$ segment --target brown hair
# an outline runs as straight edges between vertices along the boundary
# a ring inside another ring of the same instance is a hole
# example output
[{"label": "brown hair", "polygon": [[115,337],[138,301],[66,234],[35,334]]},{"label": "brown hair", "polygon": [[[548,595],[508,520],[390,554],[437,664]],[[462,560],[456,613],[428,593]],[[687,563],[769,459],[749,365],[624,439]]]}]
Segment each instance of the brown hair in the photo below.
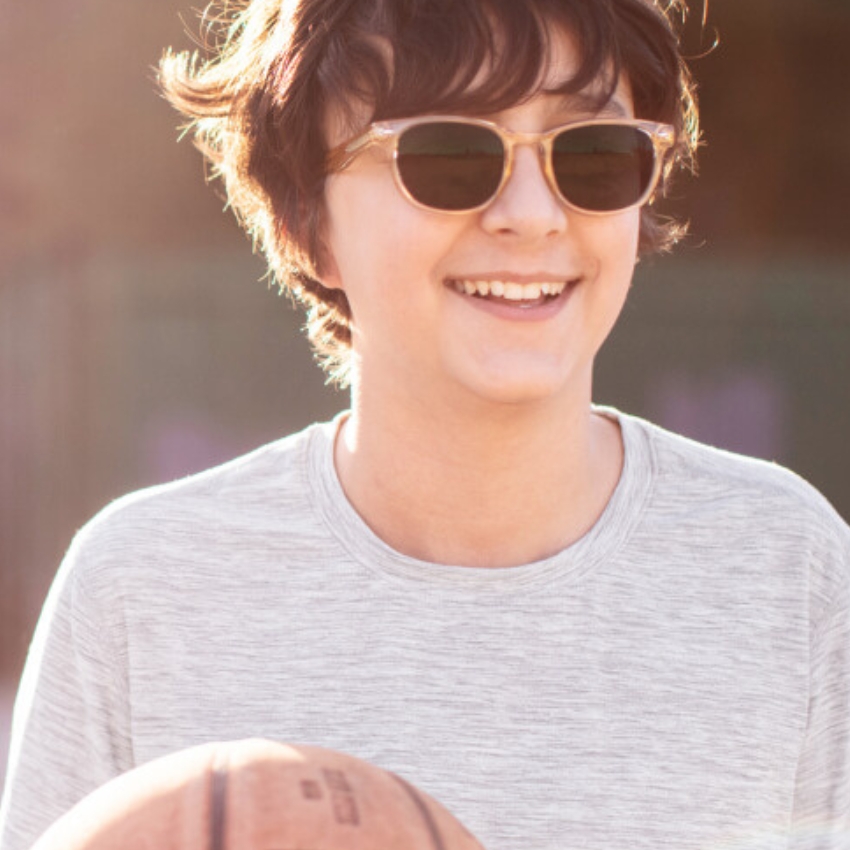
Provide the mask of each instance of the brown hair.
[{"label": "brown hair", "polygon": [[[667,161],[661,193],[676,167],[692,166],[698,135],[694,86],[680,53],[671,15],[685,12],[684,0],[238,0],[219,0],[219,10],[207,29],[216,41],[208,58],[167,52],[160,65],[160,82],[168,100],[189,119],[198,145],[225,183],[229,204],[268,262],[275,279],[306,307],[308,335],[331,381],[347,384],[350,341],[350,309],[344,292],[324,287],[319,280],[326,153],[325,123],[330,107],[354,122],[353,106],[372,105],[372,121],[428,113],[498,112],[516,104],[539,89],[547,61],[549,30],[553,24],[565,26],[577,39],[581,66],[563,89],[576,92],[601,79],[607,82],[600,105],[610,97],[622,72],[630,79],[636,116],[674,125],[678,141]],[[644,253],[668,249],[682,234],[685,227],[643,207],[640,250]],[[491,72],[473,83],[478,70],[486,63]],[[391,62],[381,46],[391,45]]]}]

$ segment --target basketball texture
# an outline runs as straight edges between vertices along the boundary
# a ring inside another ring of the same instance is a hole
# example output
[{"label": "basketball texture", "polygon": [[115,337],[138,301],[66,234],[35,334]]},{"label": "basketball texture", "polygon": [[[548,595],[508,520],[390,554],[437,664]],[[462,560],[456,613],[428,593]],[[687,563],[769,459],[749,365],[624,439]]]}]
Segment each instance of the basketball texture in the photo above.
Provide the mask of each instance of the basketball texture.
[{"label": "basketball texture", "polygon": [[255,739],[201,745],[155,760],[114,779],[89,795],[60,819],[42,837],[31,850],[215,850],[482,850],[481,845],[444,807],[397,776],[361,760],[336,751]]}]

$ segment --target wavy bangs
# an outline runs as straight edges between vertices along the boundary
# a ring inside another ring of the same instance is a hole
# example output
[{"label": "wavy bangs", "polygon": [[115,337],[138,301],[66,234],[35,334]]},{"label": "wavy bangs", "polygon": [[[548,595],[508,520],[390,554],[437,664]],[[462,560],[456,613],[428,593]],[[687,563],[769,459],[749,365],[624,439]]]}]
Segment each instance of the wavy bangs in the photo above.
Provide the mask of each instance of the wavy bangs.
[{"label": "wavy bangs", "polygon": [[583,6],[545,0],[527,4],[513,0],[490,0],[486,3],[451,0],[432,0],[428,3],[377,3],[367,8],[361,4],[339,30],[329,36],[327,58],[318,71],[325,91],[345,110],[355,104],[370,104],[372,121],[430,113],[486,114],[501,111],[527,99],[541,88],[549,65],[551,37],[559,30],[572,34],[581,59],[575,75],[559,89],[569,94],[605,80],[604,91],[598,92],[602,103],[612,94],[621,68],[614,23],[608,16],[581,14]]}]

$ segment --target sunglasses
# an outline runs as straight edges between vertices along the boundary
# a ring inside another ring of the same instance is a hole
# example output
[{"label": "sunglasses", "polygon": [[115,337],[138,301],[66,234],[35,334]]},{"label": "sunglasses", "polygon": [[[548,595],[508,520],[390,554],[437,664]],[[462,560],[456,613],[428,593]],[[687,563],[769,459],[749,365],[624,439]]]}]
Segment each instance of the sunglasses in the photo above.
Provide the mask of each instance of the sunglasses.
[{"label": "sunglasses", "polygon": [[495,199],[511,176],[517,145],[534,145],[541,156],[544,174],[552,190],[565,205],[579,212],[599,215],[619,212],[645,204],[652,196],[662,170],[664,155],[675,142],[675,131],[670,125],[634,119],[600,119],[566,124],[541,133],[514,132],[489,121],[451,116],[431,116],[372,123],[364,134],[331,150],[326,161],[330,173],[347,168],[361,151],[373,144],[392,145],[393,174],[400,191],[412,204],[428,210],[452,213],[467,213],[483,209]]}]

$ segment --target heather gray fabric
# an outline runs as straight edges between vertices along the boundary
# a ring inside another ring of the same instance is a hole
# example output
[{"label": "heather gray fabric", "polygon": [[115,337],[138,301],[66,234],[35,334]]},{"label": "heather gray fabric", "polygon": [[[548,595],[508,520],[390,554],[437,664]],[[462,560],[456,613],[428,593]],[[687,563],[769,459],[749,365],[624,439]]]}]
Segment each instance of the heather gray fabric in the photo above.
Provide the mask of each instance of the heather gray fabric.
[{"label": "heather gray fabric", "polygon": [[438,566],[412,560],[389,549],[368,530],[344,498],[332,464],[333,425],[316,426],[209,472],[119,500],[77,536],[55,582],[39,625],[17,703],[7,790],[2,809],[1,850],[20,850],[77,799],[118,772],[170,751],[205,741],[256,736],[338,748],[397,772],[444,803],[492,850],[837,850],[850,848],[850,532],[817,492],[784,469],[699,446],[624,415],[625,469],[608,508],[590,534],[556,557],[526,566],[495,570]]}]

